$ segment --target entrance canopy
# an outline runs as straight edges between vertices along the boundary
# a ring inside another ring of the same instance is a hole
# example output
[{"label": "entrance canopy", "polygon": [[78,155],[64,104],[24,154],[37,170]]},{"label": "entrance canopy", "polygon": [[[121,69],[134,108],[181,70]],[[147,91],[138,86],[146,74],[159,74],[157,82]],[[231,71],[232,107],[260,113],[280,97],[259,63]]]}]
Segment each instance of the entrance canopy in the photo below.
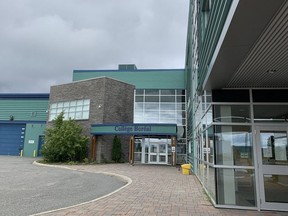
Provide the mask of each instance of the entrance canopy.
[{"label": "entrance canopy", "polygon": [[175,124],[136,124],[130,123],[132,124],[92,124],[91,127],[91,134],[96,135],[106,135],[104,134],[123,135],[167,135],[176,136],[177,134],[177,125]]},{"label": "entrance canopy", "polygon": [[288,67],[287,60],[288,55],[287,51],[288,47],[287,38],[283,35],[287,35],[288,21],[287,23],[288,7],[288,2],[284,0],[255,0],[251,1],[232,1],[238,2],[234,12],[230,24],[228,21],[232,15],[233,9],[226,20],[227,29],[224,28],[216,50],[209,66],[208,73],[209,74],[204,82],[204,89],[208,90],[212,89],[231,88],[286,88],[288,85],[288,80],[287,71]]}]

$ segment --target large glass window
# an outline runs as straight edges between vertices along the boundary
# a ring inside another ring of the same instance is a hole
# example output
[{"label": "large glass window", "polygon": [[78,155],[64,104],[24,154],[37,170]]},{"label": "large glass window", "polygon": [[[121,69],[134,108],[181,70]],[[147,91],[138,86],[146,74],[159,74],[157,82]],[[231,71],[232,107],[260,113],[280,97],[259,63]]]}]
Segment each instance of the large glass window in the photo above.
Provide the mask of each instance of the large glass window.
[{"label": "large glass window", "polygon": [[266,165],[288,165],[288,153],[287,136],[287,132],[285,131],[261,131],[260,136],[261,147],[262,159],[262,163]]},{"label": "large glass window", "polygon": [[145,92],[146,95],[159,95],[159,90],[157,89],[146,89]]},{"label": "large glass window", "polygon": [[257,122],[287,122],[288,120],[288,105],[255,105],[253,106],[254,110],[254,121]]},{"label": "large glass window", "polygon": [[207,188],[209,193],[213,200],[215,200],[215,196],[216,192],[215,187],[216,189],[215,184],[215,168],[210,166],[208,166],[208,188]]},{"label": "large glass window", "polygon": [[141,162],[142,158],[142,138],[135,138],[134,154],[134,160],[137,164],[137,162]]},{"label": "large glass window", "polygon": [[137,89],[135,92],[134,115],[134,123],[174,123],[178,125],[186,125],[186,116],[185,95],[185,90],[165,89],[160,90],[156,89]]},{"label": "large glass window", "polygon": [[253,151],[251,139],[251,126],[229,126],[223,125],[221,126],[215,126],[215,139],[216,161],[216,165],[231,165],[248,166],[252,166],[253,162]]},{"label": "large glass window", "polygon": [[218,204],[227,205],[249,206],[253,207],[256,206],[256,198],[255,187],[254,170],[250,169],[217,169],[217,192]]},{"label": "large glass window", "polygon": [[82,120],[89,119],[90,103],[90,99],[85,99],[83,100],[78,100],[61,102],[53,103],[50,106],[49,117],[49,121],[51,121],[57,117],[61,112],[64,112],[64,119],[69,119],[69,118],[77,120]]},{"label": "large glass window", "polygon": [[167,102],[174,103],[175,101],[175,96],[161,96],[161,102]]},{"label": "large glass window", "polygon": [[250,122],[250,112],[249,105],[214,105],[214,122]]},{"label": "large glass window", "polygon": [[287,197],[288,191],[288,176],[286,175],[266,175],[268,174],[264,175],[264,189],[266,202],[271,202],[288,203],[288,195]]},{"label": "large glass window", "polygon": [[[175,90],[173,89],[162,89],[161,91],[161,95],[175,95]],[[181,94],[180,92],[179,94]]]},{"label": "large glass window", "polygon": [[213,164],[214,162],[214,150],[213,133],[213,128],[212,126],[208,128],[210,129],[205,130],[202,135],[203,137],[203,146],[202,144],[203,150],[202,148],[203,154],[203,159],[205,162]]},{"label": "large glass window", "polygon": [[185,90],[181,89],[177,90],[173,89],[135,89],[134,112],[134,123],[168,123],[177,124],[178,128],[177,143],[176,150],[177,148],[177,163],[181,164],[186,162],[186,151],[187,147],[186,142],[186,111]]},{"label": "large glass window", "polygon": [[[208,192],[210,197],[219,205],[256,207],[258,199],[262,200],[262,206],[264,202],[275,203],[287,203],[287,196],[281,195],[288,191],[287,186],[288,178],[285,171],[288,159],[287,131],[288,113],[288,99],[277,95],[281,91],[267,90],[217,90],[213,91],[213,102],[211,102],[211,94],[204,91],[202,95],[197,95],[192,92],[191,105],[187,109],[189,112],[188,117],[189,121],[187,133],[191,141],[192,149],[188,151],[188,159],[192,162],[196,174]],[[257,149],[257,158],[262,161],[262,165],[258,160],[260,173],[255,173],[256,168],[254,162],[256,153],[253,150]],[[256,184],[259,184],[260,192],[261,197],[256,198]],[[278,123],[276,129],[270,128],[271,123]],[[282,96],[287,94],[288,90],[281,92]],[[263,129],[256,129],[262,126],[263,122]],[[255,101],[249,101],[251,97]],[[280,125],[286,125],[282,129]],[[254,181],[257,176],[258,182]]]}]

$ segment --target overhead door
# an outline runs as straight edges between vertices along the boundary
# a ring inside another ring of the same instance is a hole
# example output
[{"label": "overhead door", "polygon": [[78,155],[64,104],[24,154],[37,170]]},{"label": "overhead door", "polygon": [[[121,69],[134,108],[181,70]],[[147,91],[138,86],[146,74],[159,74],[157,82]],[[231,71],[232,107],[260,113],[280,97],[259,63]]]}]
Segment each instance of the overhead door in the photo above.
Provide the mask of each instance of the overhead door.
[{"label": "overhead door", "polygon": [[20,150],[23,149],[24,145],[25,125],[26,124],[17,124],[13,123],[15,124],[0,124],[0,155],[18,155],[20,154]]}]

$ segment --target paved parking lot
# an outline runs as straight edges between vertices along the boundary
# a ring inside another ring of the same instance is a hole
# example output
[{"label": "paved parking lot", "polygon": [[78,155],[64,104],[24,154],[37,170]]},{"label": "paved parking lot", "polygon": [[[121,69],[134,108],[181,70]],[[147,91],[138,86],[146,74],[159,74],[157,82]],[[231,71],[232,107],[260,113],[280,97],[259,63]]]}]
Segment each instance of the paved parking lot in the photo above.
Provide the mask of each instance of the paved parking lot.
[{"label": "paved parking lot", "polygon": [[115,176],[77,171],[57,168],[39,166],[32,164],[35,159],[31,158],[27,158],[4,156],[0,156],[0,215],[3,216],[23,216],[73,205],[76,204],[89,201],[107,194],[121,187],[126,184],[123,180]]},{"label": "paved parking lot", "polygon": [[[258,215],[267,216],[288,215],[288,212],[262,212],[241,210],[221,209],[214,208],[207,198],[197,178],[193,175],[182,175],[180,171],[174,167],[168,166],[139,165],[131,166],[127,164],[118,164],[65,166],[72,170],[57,168],[38,166],[32,164],[34,159],[29,158],[9,157],[0,156],[0,215],[6,216],[13,215],[28,215],[43,212],[37,215],[50,216],[61,216],[66,215],[77,216],[81,215],[85,216],[94,215],[108,216],[113,215],[171,215],[176,216],[195,215],[204,216],[221,215],[226,216],[234,215],[238,216],[246,215],[251,216]],[[113,173],[128,177],[132,179],[132,183],[117,192],[94,201],[68,208],[57,210],[59,208],[93,200],[103,195],[116,190],[125,184],[125,183],[115,176],[107,175],[107,173]],[[43,213],[50,210],[53,211]]]},{"label": "paved parking lot", "polygon": [[197,179],[194,175],[182,175],[180,171],[174,167],[168,166],[139,165],[131,166],[127,164],[107,164],[105,165],[71,166],[68,167],[89,172],[111,172],[130,177],[133,180],[131,184],[118,192],[112,195],[91,203],[43,215],[44,216],[52,215],[61,216],[67,215],[72,216],[77,216],[81,215],[86,216],[102,216],[123,215],[144,216],[163,215],[184,216],[188,215],[195,216],[214,216],[218,215],[229,216],[233,215],[240,216],[244,215],[251,216],[260,215],[265,216],[288,215],[288,212],[262,212],[241,210],[221,209],[214,208],[207,198],[203,191],[202,187]]}]

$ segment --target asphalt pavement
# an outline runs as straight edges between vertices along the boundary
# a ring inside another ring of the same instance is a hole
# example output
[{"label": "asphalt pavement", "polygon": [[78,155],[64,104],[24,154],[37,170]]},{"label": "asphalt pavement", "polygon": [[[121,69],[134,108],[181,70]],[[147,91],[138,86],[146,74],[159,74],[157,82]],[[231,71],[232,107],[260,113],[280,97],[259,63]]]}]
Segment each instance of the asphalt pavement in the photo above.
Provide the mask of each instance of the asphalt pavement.
[{"label": "asphalt pavement", "polygon": [[57,168],[38,166],[33,164],[35,159],[31,158],[4,156],[0,156],[0,216],[24,216],[60,208],[66,207],[84,202],[87,202],[112,192],[125,185],[127,183],[118,177],[99,173],[91,173]]}]

